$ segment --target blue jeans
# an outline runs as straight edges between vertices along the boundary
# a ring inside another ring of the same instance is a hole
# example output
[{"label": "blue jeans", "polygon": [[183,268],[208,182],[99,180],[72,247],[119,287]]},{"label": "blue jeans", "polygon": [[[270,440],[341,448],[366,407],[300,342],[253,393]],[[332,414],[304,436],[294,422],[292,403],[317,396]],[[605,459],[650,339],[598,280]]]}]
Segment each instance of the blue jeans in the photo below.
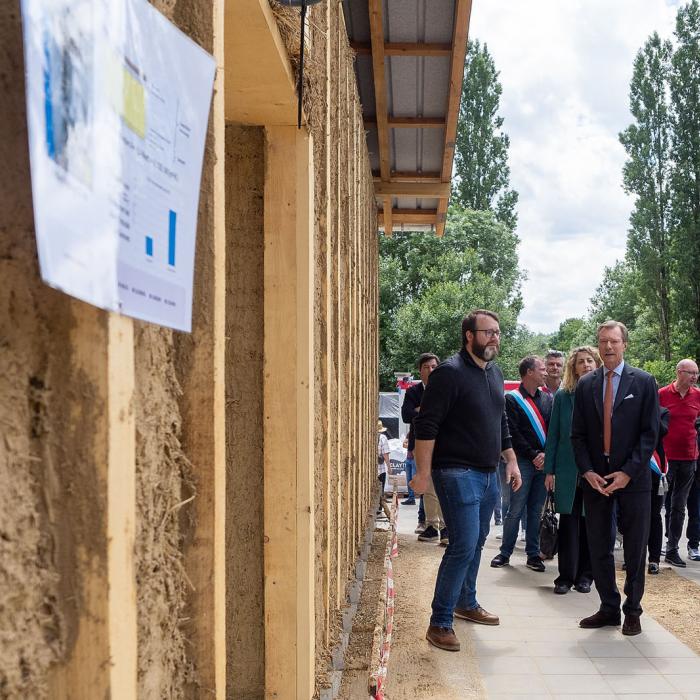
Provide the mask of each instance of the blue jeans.
[{"label": "blue jeans", "polygon": [[[500,512],[500,518],[503,522],[507,513],[512,492],[511,484],[508,483],[506,479],[506,466],[502,459],[499,463],[498,469],[500,494],[500,511],[497,506],[496,513]],[[524,532],[526,529],[526,510],[524,510],[521,519],[521,526]]]},{"label": "blue jeans", "polygon": [[539,526],[541,513],[546,495],[544,484],[545,475],[543,470],[536,470],[531,461],[517,460],[522,478],[522,484],[519,490],[510,494],[509,506],[504,520],[502,545],[500,551],[503,556],[510,557],[513,551],[518,536],[520,520],[524,510],[527,509],[526,540],[526,553],[528,557],[539,556]]},{"label": "blue jeans", "polygon": [[409,485],[409,483],[416,473],[416,469],[415,460],[407,458],[404,463],[406,475],[408,495],[408,499],[415,499],[415,494],[413,490]]},{"label": "blue jeans", "polygon": [[461,468],[444,468],[432,470],[433,483],[449,533],[449,542],[439,567],[432,604],[431,625],[452,628],[454,607],[471,610],[479,606],[476,597],[476,583],[483,545],[489,531],[490,521],[498,495],[497,473]]}]

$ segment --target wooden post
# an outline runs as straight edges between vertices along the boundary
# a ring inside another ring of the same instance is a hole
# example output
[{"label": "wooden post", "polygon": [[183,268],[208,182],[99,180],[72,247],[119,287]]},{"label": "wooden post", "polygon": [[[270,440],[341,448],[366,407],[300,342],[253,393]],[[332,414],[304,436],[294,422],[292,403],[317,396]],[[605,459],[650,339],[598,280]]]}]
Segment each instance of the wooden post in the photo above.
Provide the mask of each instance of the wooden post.
[{"label": "wooden post", "polygon": [[106,408],[98,421],[87,427],[92,433],[92,458],[94,462],[94,495],[97,508],[103,506],[101,527],[90,535],[93,541],[100,542],[100,551],[89,553],[89,548],[78,542],[76,549],[82,596],[76,638],[67,662],[53,668],[49,676],[49,696],[62,700],[91,700],[96,697],[135,699],[137,695],[137,654],[136,587],[134,567],[135,509],[135,431],[133,405],[134,371],[133,323],[130,319],[109,314],[77,301],[71,301],[74,324],[70,338],[74,368],[85,392],[93,389],[96,400]]},{"label": "wooden post", "polygon": [[278,698],[310,698],[314,691],[314,579],[313,366],[313,157],[310,137],[294,127],[267,127],[264,209],[265,213],[264,296],[264,499],[266,696]]}]

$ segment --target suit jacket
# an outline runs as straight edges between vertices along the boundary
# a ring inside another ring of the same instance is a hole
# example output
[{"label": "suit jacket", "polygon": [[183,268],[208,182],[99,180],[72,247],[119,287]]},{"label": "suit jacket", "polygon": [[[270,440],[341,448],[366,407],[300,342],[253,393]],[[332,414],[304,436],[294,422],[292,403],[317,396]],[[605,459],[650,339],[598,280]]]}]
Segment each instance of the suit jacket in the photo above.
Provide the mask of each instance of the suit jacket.
[{"label": "suit jacket", "polygon": [[605,367],[600,368],[582,377],[576,386],[571,433],[571,438],[578,470],[582,474],[591,469],[602,476],[615,471],[624,471],[631,479],[624,491],[648,491],[651,487],[651,473],[649,462],[658,440],[660,414],[656,381],[651,375],[625,363],[613,406],[611,448],[608,467],[606,467],[603,449],[603,392]]},{"label": "suit jacket", "polygon": [[403,422],[410,425],[408,436],[408,444],[407,449],[413,452],[415,445],[415,437],[413,427],[413,422],[417,414],[415,409],[419,407],[425,388],[422,381],[410,387],[406,392],[401,410]]}]

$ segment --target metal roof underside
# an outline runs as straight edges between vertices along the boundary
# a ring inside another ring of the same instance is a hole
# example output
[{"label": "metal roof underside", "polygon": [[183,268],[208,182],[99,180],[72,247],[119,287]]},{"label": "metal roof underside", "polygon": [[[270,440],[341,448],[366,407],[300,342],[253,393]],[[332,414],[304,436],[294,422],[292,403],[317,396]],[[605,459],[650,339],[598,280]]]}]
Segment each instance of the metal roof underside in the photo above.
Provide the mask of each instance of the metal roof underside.
[{"label": "metal roof underside", "polygon": [[356,52],[355,71],[365,124],[368,150],[375,179],[375,190],[380,210],[380,228],[390,235],[392,230],[434,230],[439,236],[443,233],[448,201],[457,121],[471,5],[471,0],[343,0],[345,22],[351,45]]}]

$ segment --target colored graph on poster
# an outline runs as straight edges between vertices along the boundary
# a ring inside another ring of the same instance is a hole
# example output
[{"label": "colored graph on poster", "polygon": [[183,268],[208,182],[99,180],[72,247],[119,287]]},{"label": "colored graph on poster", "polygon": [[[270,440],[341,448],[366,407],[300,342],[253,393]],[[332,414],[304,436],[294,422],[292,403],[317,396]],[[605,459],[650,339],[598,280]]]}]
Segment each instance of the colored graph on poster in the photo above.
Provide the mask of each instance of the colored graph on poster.
[{"label": "colored graph on poster", "polygon": [[216,61],[168,21],[145,0],[22,0],[27,86],[27,106],[36,233],[42,277],[48,284],[100,307],[182,330],[191,330],[194,255],[201,169]]}]

